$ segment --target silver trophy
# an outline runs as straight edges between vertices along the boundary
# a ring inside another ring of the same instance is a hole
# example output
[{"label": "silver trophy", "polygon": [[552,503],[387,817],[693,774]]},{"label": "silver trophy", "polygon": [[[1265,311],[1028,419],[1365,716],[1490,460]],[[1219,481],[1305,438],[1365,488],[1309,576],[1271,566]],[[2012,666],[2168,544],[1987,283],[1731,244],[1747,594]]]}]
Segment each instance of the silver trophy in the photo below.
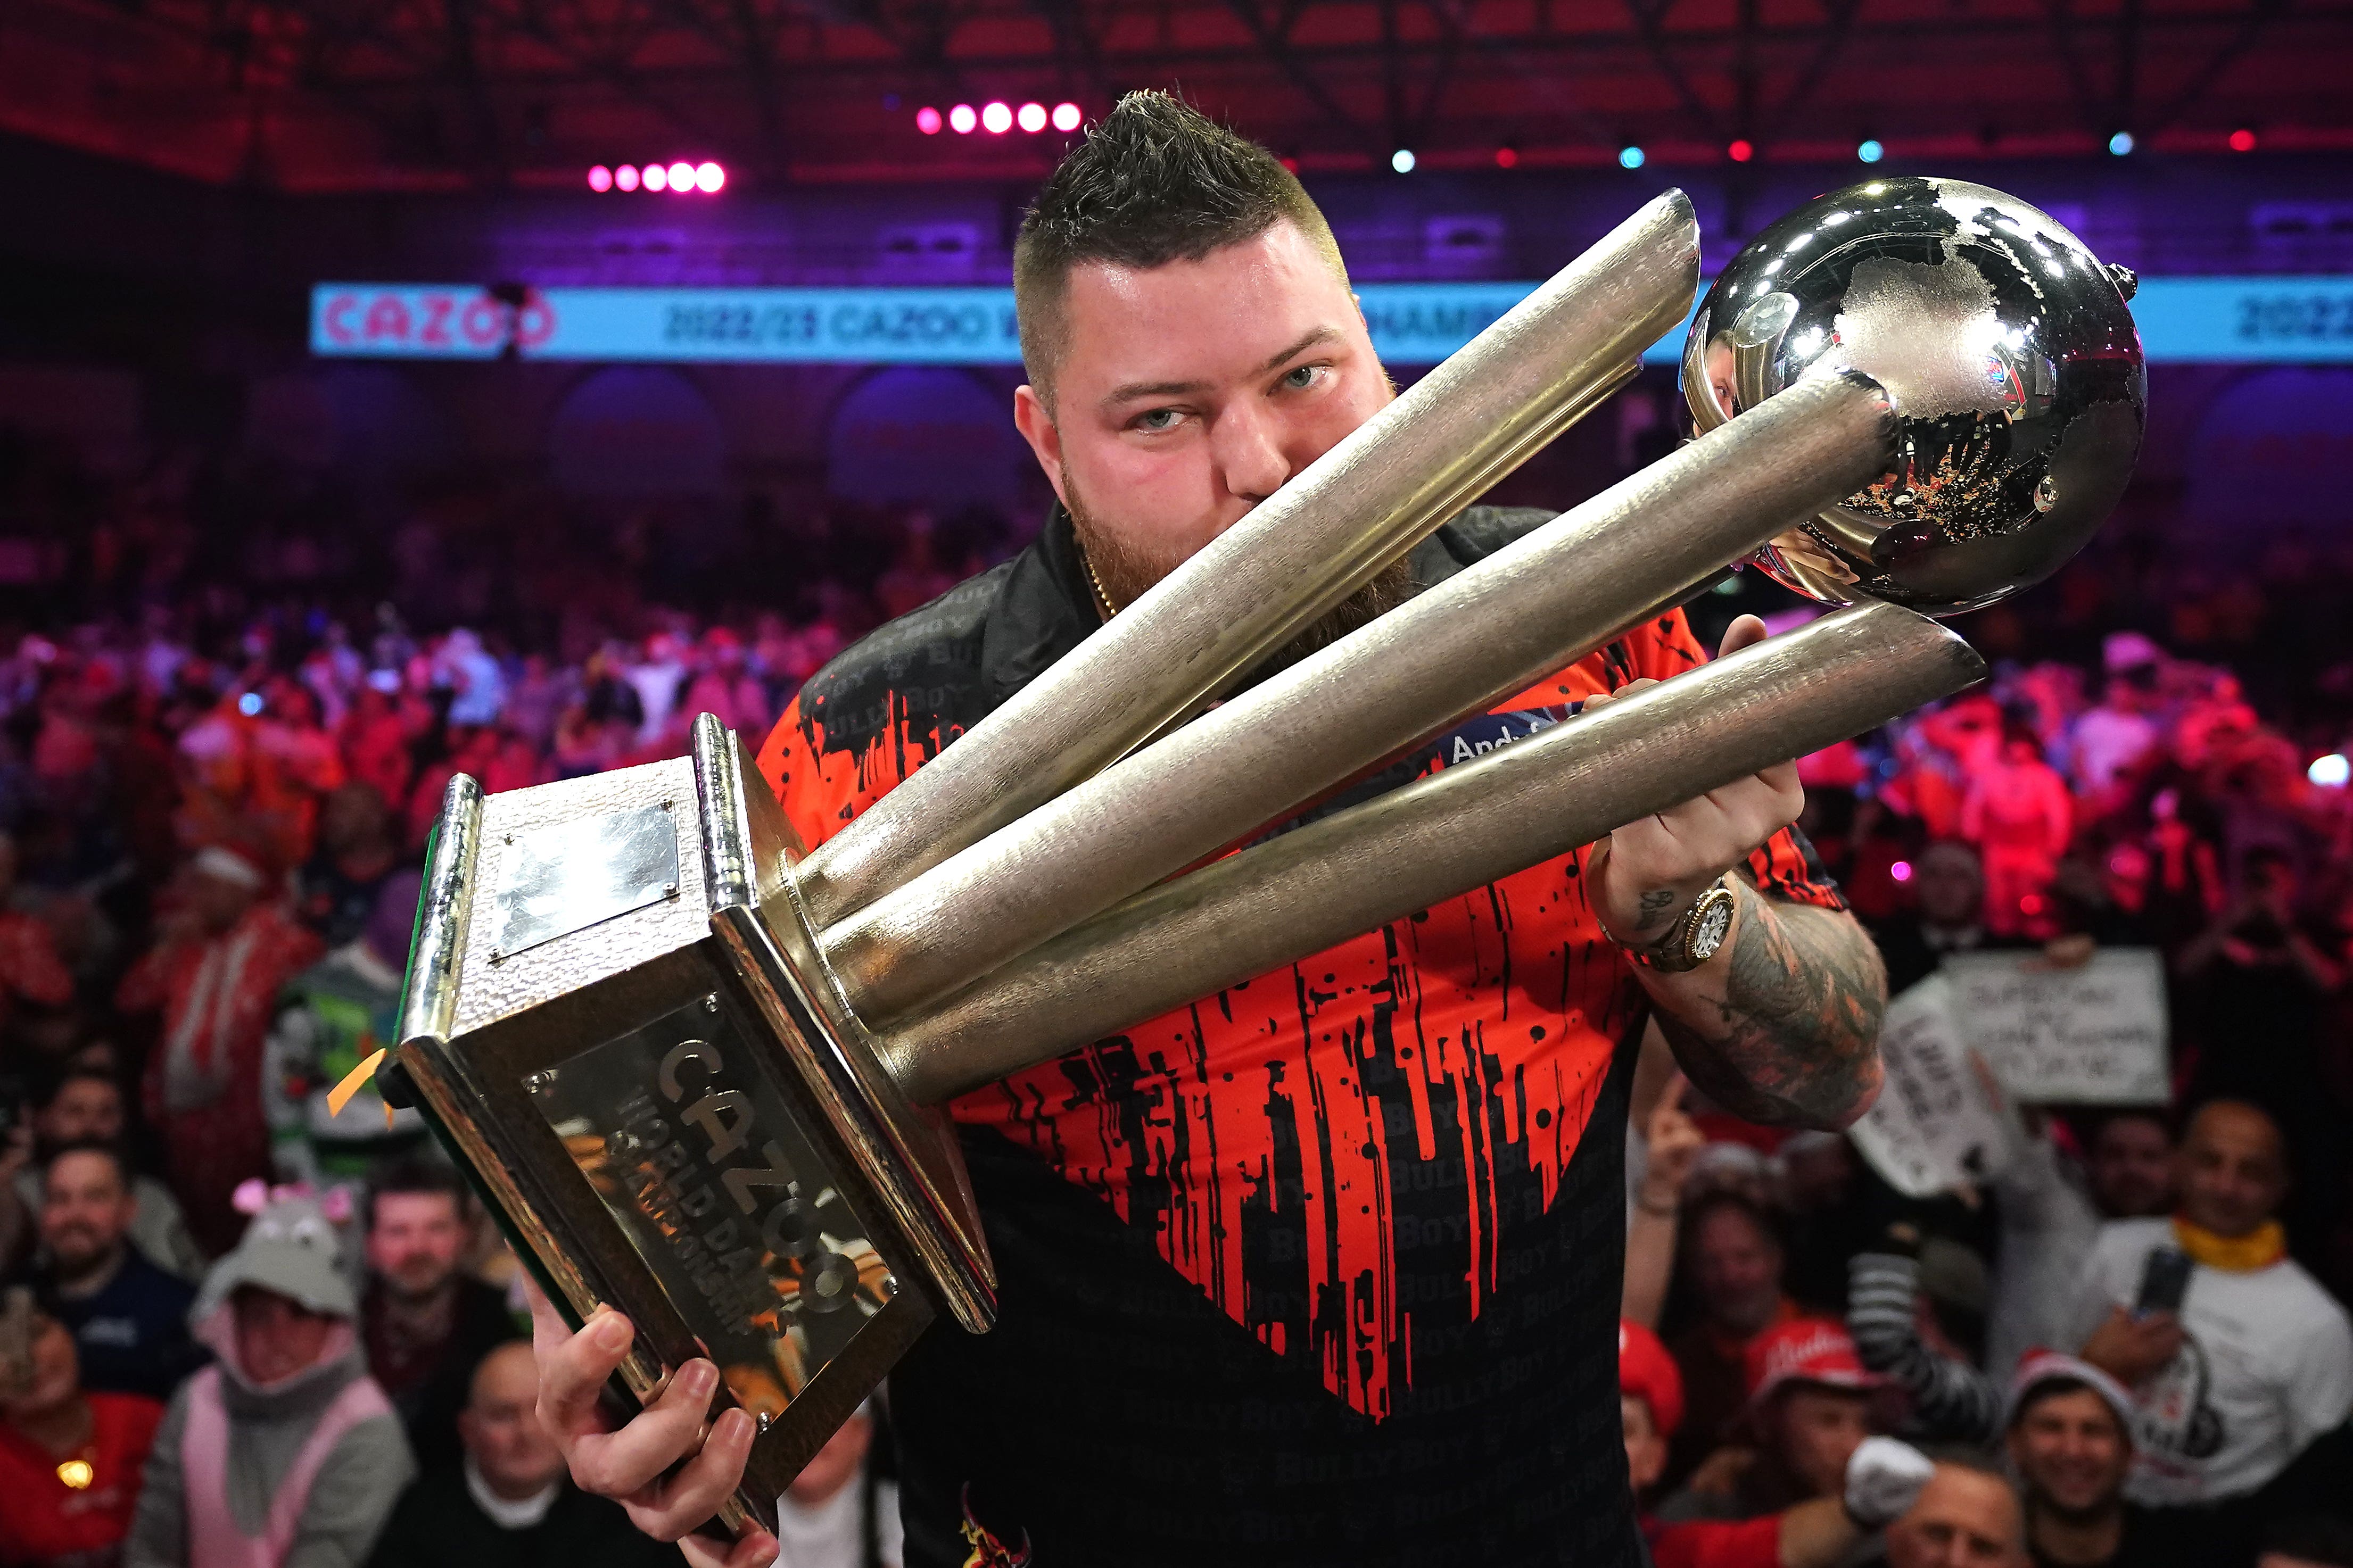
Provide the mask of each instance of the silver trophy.
[{"label": "silver trophy", "polygon": [[[772,1523],[775,1497],[935,1317],[983,1332],[994,1317],[991,1260],[944,1100],[1599,837],[1623,823],[1877,726],[1983,676],[1965,642],[1896,598],[1940,611],[1985,601],[2050,572],[2078,546],[2127,477],[2143,413],[2138,348],[2117,284],[2045,216],[1978,187],[1890,180],[1824,199],[1807,246],[1778,226],[1733,263],[1698,320],[1685,369],[1701,433],[1678,451],[1318,653],[1212,706],[1238,679],[1630,377],[1641,349],[1683,317],[1697,289],[1698,227],[1680,192],[1652,202],[818,848],[798,843],[738,739],[704,715],[689,757],[493,796],[454,779],[434,838],[389,1097],[419,1102],[575,1320],[611,1302],[640,1330],[622,1379],[642,1398],[690,1357],[708,1355],[760,1430],[727,1524]],[[1845,605],[1809,626],[1222,858],[1305,803],[1600,646],[1763,549],[1777,576]]]}]

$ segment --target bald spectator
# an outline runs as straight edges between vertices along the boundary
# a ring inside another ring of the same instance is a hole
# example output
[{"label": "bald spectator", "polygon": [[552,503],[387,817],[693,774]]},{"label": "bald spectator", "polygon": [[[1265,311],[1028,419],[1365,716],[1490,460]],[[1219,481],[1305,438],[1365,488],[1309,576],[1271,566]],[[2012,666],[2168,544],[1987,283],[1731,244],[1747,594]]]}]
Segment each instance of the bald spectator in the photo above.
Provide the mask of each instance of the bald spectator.
[{"label": "bald spectator", "polygon": [[[2133,1391],[2144,1450],[2128,1491],[2139,1502],[2211,1505],[2244,1498],[2282,1472],[2309,1443],[2343,1424],[2353,1410],[2353,1329],[2344,1310],[2289,1256],[2277,1212],[2289,1184],[2280,1130],[2263,1111],[2242,1102],[2216,1101],[2199,1110],[2187,1130],[2178,1164],[2180,1209],[2171,1219],[2119,1220],[2104,1227],[2083,1277],[2075,1328],[2083,1357]],[[2139,1310],[2153,1256],[2176,1250],[2188,1256],[2188,1283],[2178,1310]]]},{"label": "bald spectator", "polygon": [[2017,1497],[2005,1479],[1990,1471],[1951,1462],[1941,1462],[1910,1510],[1887,1529],[1888,1568],[2028,1568],[2022,1514]]},{"label": "bald spectator", "polygon": [[618,1504],[580,1491],[569,1479],[563,1456],[542,1426],[536,1412],[537,1377],[531,1346],[520,1340],[491,1351],[474,1370],[458,1425],[463,1453],[458,1460],[427,1470],[401,1499],[371,1560],[372,1568],[678,1568],[677,1551],[633,1530]]}]

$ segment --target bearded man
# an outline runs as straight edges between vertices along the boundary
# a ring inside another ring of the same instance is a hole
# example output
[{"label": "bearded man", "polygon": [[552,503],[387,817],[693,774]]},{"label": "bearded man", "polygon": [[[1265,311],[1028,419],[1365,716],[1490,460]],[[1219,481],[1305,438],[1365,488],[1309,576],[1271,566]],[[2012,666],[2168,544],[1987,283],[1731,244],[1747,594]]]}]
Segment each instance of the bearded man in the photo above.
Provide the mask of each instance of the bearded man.
[{"label": "bearded man", "polygon": [[[1622,1153],[1629,1083],[1646,1018],[1656,1016],[1694,1084],[1745,1116],[1828,1128],[1851,1122],[1875,1092],[1883,980],[1873,948],[1790,826],[1802,802],[1792,766],[1781,766],[953,1102],[1000,1282],[998,1326],[982,1337],[935,1328],[891,1378],[907,1563],[1639,1563],[1613,1372],[1624,1223]],[[1014,270],[1027,374],[1013,411],[1059,500],[1034,545],[849,648],[805,686],[762,750],[761,768],[803,840],[818,844],[1362,424],[1393,396],[1327,224],[1278,160],[1162,94],[1125,98],[1065,159],[1022,226]],[[543,1408],[583,1486],[622,1498],[641,1529],[674,1538],[700,1524],[739,1478],[753,1424],[730,1410],[690,1464],[715,1374],[700,1361],[619,1431],[604,1431],[594,1395],[630,1343],[630,1325],[604,1313],[575,1334],[542,1318]],[[1704,659],[1678,612],[1661,616],[1433,742],[1366,787],[1397,784]],[[1478,507],[1461,513],[1276,658],[1293,660],[1525,533],[1548,514]],[[1703,962],[1690,934],[1701,900],[1733,905],[1730,935]],[[776,1548],[754,1536],[726,1561],[750,1568]]]}]

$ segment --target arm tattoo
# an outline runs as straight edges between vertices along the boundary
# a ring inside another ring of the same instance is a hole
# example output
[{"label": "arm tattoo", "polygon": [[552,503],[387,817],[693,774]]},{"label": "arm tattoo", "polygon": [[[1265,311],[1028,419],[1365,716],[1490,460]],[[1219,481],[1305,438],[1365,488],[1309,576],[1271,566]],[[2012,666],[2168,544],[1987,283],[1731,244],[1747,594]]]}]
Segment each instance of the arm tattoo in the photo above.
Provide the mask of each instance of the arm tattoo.
[{"label": "arm tattoo", "polygon": [[1661,889],[1643,892],[1640,898],[1635,926],[1636,931],[1646,931],[1655,929],[1675,907],[1681,896],[1672,889]]},{"label": "arm tattoo", "polygon": [[1884,971],[1874,946],[1851,915],[1810,906],[1774,902],[1736,878],[1742,902],[1732,950],[1721,962],[1680,976],[1646,976],[1663,1032],[1688,1078],[1715,1102],[1742,1118],[1765,1123],[1844,1127],[1866,1110],[1882,1079],[1877,1043],[1886,1000]]}]

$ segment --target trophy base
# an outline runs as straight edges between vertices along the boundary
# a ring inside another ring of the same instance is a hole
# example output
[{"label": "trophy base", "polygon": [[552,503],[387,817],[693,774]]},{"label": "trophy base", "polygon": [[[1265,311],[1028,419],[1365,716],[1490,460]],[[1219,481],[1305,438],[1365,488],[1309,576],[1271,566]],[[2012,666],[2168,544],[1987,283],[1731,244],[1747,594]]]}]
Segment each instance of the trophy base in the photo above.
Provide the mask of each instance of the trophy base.
[{"label": "trophy base", "polygon": [[617,1379],[638,1402],[653,1398],[684,1361],[705,1356],[720,1369],[720,1401],[744,1406],[759,1424],[742,1484],[721,1518],[733,1530],[774,1526],[776,1499],[937,1315],[978,1332],[994,1320],[993,1276],[953,1134],[944,1116],[908,1105],[856,1028],[829,1016],[789,893],[796,848],[765,790],[746,791],[734,739],[706,720],[693,757],[485,799],[469,779],[454,784],[431,849],[395,1077],[386,1092],[418,1102],[551,1297],[575,1325],[607,1304],[628,1315],[638,1337]]}]

